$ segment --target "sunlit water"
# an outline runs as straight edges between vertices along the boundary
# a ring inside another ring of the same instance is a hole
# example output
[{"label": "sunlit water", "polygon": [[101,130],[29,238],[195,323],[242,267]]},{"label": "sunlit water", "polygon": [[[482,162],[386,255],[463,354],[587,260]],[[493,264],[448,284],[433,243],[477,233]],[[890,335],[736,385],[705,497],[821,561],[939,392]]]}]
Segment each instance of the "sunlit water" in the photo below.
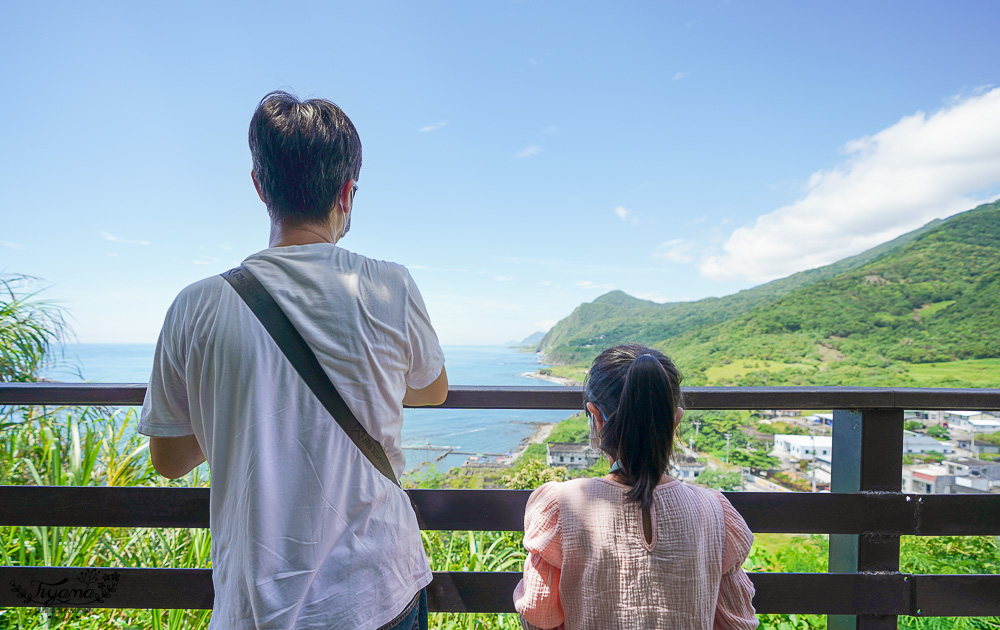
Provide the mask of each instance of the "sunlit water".
[{"label": "sunlit water", "polygon": [[[513,451],[535,431],[538,423],[557,422],[569,416],[571,412],[546,410],[478,410],[406,409],[403,433],[403,442],[407,457],[407,470],[431,465],[441,470],[462,464],[469,455],[448,454],[438,462],[433,461],[446,451],[436,449],[444,447],[467,453],[481,453],[487,459]],[[112,344],[82,344],[65,346],[61,365],[45,374],[48,379],[72,382],[84,381],[106,383],[147,383],[150,374],[154,349],[154,345]],[[497,346],[444,346],[449,382],[454,385],[502,386],[507,385],[559,387],[544,381],[523,377],[522,373],[533,372],[545,365],[538,363],[535,355]]]}]

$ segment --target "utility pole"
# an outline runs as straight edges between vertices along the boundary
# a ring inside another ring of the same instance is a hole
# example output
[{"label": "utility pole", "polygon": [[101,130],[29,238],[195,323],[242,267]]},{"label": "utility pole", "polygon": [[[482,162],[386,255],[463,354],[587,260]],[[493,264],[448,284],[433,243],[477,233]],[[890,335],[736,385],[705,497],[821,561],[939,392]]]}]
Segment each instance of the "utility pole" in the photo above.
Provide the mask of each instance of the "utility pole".
[{"label": "utility pole", "polygon": [[732,434],[728,432],[724,434],[726,441],[726,463],[728,464],[730,461],[730,441]]},{"label": "utility pole", "polygon": [[812,468],[810,476],[811,482],[811,489],[814,494],[816,491],[816,476],[815,474],[817,465],[814,428],[809,427],[812,446]]}]

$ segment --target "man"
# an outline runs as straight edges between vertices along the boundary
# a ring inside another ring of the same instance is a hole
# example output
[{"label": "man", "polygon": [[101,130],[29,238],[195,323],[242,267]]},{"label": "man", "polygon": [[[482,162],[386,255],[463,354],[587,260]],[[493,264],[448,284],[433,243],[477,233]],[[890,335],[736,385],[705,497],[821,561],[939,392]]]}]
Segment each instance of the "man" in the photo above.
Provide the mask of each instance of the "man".
[{"label": "man", "polygon": [[[176,479],[207,459],[211,470],[211,526],[215,601],[211,629],[426,628],[426,585],[432,580],[415,517],[405,493],[377,470],[322,406],[238,294],[221,276],[213,276],[184,289],[168,309],[138,430],[149,437],[152,462],[159,474]],[[359,421],[384,448],[398,477],[405,461],[400,446],[403,405],[432,405],[444,402],[448,386],[443,354],[417,288],[404,267],[366,258],[335,246],[348,231],[361,163],[361,143],[353,124],[335,104],[318,98],[301,102],[285,92],[273,92],[262,99],[251,121],[249,139],[253,161],[252,180],[271,217],[269,248],[247,258],[243,263],[260,281],[300,332]]]}]

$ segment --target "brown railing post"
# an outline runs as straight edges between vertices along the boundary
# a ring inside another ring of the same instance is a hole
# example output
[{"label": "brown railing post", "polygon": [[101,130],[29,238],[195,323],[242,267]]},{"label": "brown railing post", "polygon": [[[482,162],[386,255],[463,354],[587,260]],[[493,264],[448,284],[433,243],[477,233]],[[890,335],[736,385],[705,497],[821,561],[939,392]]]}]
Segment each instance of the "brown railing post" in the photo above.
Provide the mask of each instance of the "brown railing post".
[{"label": "brown railing post", "polygon": [[[833,426],[832,479],[831,492],[901,493],[903,434],[903,409],[867,409],[862,411],[852,410],[835,410]],[[829,569],[830,573],[899,573],[900,538],[897,532],[865,532],[859,535],[843,534],[830,536]],[[878,616],[829,615],[828,630],[874,630],[897,629],[898,621],[895,615]]]}]

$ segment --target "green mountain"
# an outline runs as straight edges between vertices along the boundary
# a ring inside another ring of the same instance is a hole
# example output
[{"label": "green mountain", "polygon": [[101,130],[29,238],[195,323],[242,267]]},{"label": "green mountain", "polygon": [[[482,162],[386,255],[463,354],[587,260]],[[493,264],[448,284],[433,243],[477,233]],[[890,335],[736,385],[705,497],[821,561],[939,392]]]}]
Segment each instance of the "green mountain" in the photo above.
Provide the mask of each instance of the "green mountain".
[{"label": "green mountain", "polygon": [[542,339],[541,348],[551,362],[584,365],[606,346],[636,340],[672,353],[689,376],[688,383],[771,384],[914,384],[911,365],[959,361],[979,361],[1000,356],[1000,201],[925,226],[863,253],[817,269],[806,271],[728,296],[681,303],[658,304],[637,299],[616,290],[580,307],[559,323]]}]

